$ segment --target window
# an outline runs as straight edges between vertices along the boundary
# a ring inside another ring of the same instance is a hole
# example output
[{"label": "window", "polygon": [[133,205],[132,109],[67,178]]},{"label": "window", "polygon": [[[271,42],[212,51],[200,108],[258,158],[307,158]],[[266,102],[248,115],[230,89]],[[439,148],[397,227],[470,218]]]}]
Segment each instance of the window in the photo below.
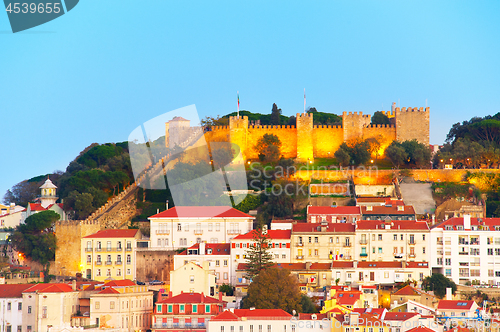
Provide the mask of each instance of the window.
[{"label": "window", "polygon": [[190,278],[190,283],[194,283],[195,282],[195,278],[194,275],[191,275]]},{"label": "window", "polygon": [[493,255],[493,248],[488,248],[487,251],[488,256],[489,255]]},{"label": "window", "polygon": [[268,325],[267,327],[267,331],[270,332],[271,332],[271,325]]},{"label": "window", "polygon": [[426,249],[424,246],[422,249],[422,253],[425,254],[426,253]]},{"label": "window", "polygon": [[22,310],[22,303],[18,303],[18,310]]},{"label": "window", "polygon": [[224,332],[224,325],[222,325],[221,328],[221,332]]},{"label": "window", "polygon": [[393,236],[393,240],[396,241],[397,241],[397,234],[394,234]]},{"label": "window", "polygon": [[422,234],[422,240],[425,241],[425,234]]},{"label": "window", "polygon": [[120,250],[122,249],[122,245],[121,241],[117,241],[117,249]]},{"label": "window", "polygon": [[47,318],[47,306],[43,306],[42,309],[42,318]]},{"label": "window", "polygon": [[318,256],[319,255],[318,250],[319,249],[315,249],[314,252],[315,256]]},{"label": "window", "polygon": [[450,266],[451,264],[451,258],[446,258],[445,261],[445,265],[446,265]]},{"label": "window", "polygon": [[189,224],[187,223],[185,223],[185,227],[184,225],[185,229],[185,231],[189,231]]},{"label": "window", "polygon": [[194,313],[198,313],[198,309],[197,304],[193,304],[192,307],[192,312]]},{"label": "window", "polygon": [[114,301],[110,301],[110,309],[115,309],[115,302]]},{"label": "window", "polygon": [[111,276],[111,269],[107,269],[106,274],[106,276]]},{"label": "window", "polygon": [[226,272],[224,272],[223,277],[224,280],[227,280],[228,278],[228,273]]},{"label": "window", "polygon": [[131,275],[131,269],[127,269],[127,275]]},{"label": "window", "polygon": [[107,250],[110,251],[111,251],[111,241],[107,241]]},{"label": "window", "polygon": [[216,280],[219,280],[220,278],[220,272],[216,272]]},{"label": "window", "polygon": [[379,247],[378,249],[378,253],[381,254],[383,253],[382,248],[383,247]]},{"label": "window", "polygon": [[101,263],[101,255],[97,255],[97,262],[98,264]]},{"label": "window", "polygon": [[107,255],[107,263],[111,263],[112,259],[111,261],[111,255]]},{"label": "window", "polygon": [[333,243],[333,237],[330,237],[329,239],[329,243]]},{"label": "window", "polygon": [[128,254],[126,260],[127,264],[131,264],[131,256],[132,255]]},{"label": "window", "polygon": [[87,263],[91,263],[92,259],[91,255],[87,255]]},{"label": "window", "polygon": [[180,231],[182,230],[182,227],[181,223],[178,223],[177,226],[177,230]]},{"label": "window", "polygon": [[173,305],[169,304],[167,308],[167,313],[172,313],[173,311]]},{"label": "window", "polygon": [[211,312],[210,307],[210,305],[208,304],[206,305],[205,306],[205,313],[210,313]]},{"label": "window", "polygon": [[100,303],[101,302],[97,301],[95,303],[95,309],[100,309]]},{"label": "window", "polygon": [[97,269],[96,276],[101,276],[101,269]]},{"label": "window", "polygon": [[414,234],[410,234],[410,244],[415,244]]},{"label": "window", "polygon": [[382,241],[382,234],[378,234],[378,240],[381,241]]},{"label": "window", "polygon": [[450,277],[451,277],[451,269],[445,269],[445,276]]},{"label": "window", "polygon": [[27,332],[32,332],[32,326],[27,326]]},{"label": "window", "polygon": [[437,258],[437,265],[442,265],[443,263],[443,258]]},{"label": "window", "polygon": [[282,259],[286,259],[286,254],[282,254]]},{"label": "window", "polygon": [[216,260],[216,264],[214,265],[219,266],[220,266],[220,261],[218,260]]},{"label": "window", "polygon": [[7,310],[10,311],[11,309],[11,302],[8,302],[7,306]]},{"label": "window", "polygon": [[101,249],[101,242],[99,241],[97,241],[96,246],[97,250],[100,251]]},{"label": "window", "polygon": [[376,248],[374,247],[372,247],[372,253],[376,253]]},{"label": "window", "polygon": [[308,237],[308,243],[312,243],[312,237]]},{"label": "window", "polygon": [[318,243],[319,242],[319,238],[317,237],[315,237],[314,240],[315,243]]},{"label": "window", "polygon": [[402,233],[400,236],[400,240],[403,241],[404,237],[404,236]]},{"label": "window", "polygon": [[215,225],[216,231],[220,231],[220,223],[216,223]]},{"label": "window", "polygon": [[180,312],[183,313],[185,312],[185,305],[184,304],[180,304],[179,307]]},{"label": "window", "polygon": [[224,265],[226,268],[228,265],[228,260],[224,260],[223,266]]},{"label": "window", "polygon": [[261,325],[259,325],[258,331],[261,332],[262,332],[262,330],[263,326]]},{"label": "window", "polygon": [[31,314],[32,312],[32,307],[30,306],[28,306],[27,311],[28,314]]}]

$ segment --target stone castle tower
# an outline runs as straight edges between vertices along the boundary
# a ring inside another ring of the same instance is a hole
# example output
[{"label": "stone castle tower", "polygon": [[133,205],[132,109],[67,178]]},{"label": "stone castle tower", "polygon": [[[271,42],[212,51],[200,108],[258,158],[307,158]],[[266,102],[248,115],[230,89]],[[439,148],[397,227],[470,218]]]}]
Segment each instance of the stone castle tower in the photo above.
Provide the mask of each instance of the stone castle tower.
[{"label": "stone castle tower", "polygon": [[370,138],[376,138],[381,144],[381,148],[378,154],[383,155],[386,147],[393,141],[417,140],[421,144],[429,145],[430,112],[429,108],[400,108],[393,104],[392,110],[383,113],[391,119],[391,124],[385,125],[371,125],[371,115],[355,112],[342,112],[342,125],[314,125],[313,113],[303,114],[299,112],[296,116],[296,126],[285,126],[250,124],[247,116],[232,116],[229,120],[229,126],[213,127],[205,133],[206,142],[221,141],[229,141],[239,146],[245,159],[250,160],[259,158],[255,148],[259,139],[266,133],[276,135],[282,143],[281,151],[284,158],[293,158],[300,162],[308,162],[318,158],[331,158],[342,143],[355,139],[364,140]]}]

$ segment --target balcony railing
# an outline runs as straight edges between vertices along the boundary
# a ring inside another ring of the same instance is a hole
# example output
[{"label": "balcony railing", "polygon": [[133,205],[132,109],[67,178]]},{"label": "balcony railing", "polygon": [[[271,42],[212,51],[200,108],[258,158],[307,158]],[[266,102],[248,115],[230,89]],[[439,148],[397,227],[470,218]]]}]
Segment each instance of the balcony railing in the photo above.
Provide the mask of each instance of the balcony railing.
[{"label": "balcony railing", "polygon": [[366,257],[369,255],[366,253],[360,253],[360,256],[362,257]]},{"label": "balcony railing", "polygon": [[367,240],[361,240],[358,242],[362,245],[366,245],[367,244]]},{"label": "balcony railing", "polygon": [[462,252],[464,251],[460,252],[459,251],[459,255],[469,255],[469,253],[467,252]]},{"label": "balcony railing", "polygon": [[414,240],[409,240],[408,243],[410,245],[415,245],[416,243],[416,241]]},{"label": "balcony railing", "polygon": [[304,258],[304,256],[302,255],[298,255],[295,257],[299,260],[305,259]]},{"label": "balcony railing", "polygon": [[197,235],[202,235],[203,234],[203,230],[194,230],[194,234]]},{"label": "balcony railing", "polygon": [[415,258],[417,256],[414,254],[409,254],[408,256],[411,258]]},{"label": "balcony railing", "polygon": [[102,261],[97,261],[96,260],[95,265],[102,265]]},{"label": "balcony railing", "polygon": [[102,248],[95,248],[96,253],[97,252],[101,252],[102,250]]},{"label": "balcony railing", "polygon": [[168,235],[170,234],[170,230],[156,230],[155,233],[157,235]]},{"label": "balcony railing", "polygon": [[91,252],[94,250],[91,248],[85,248],[85,252]]},{"label": "balcony railing", "polygon": [[443,245],[443,241],[437,241],[437,245]]},{"label": "balcony railing", "polygon": [[239,230],[227,230],[227,234],[232,235],[240,234],[242,232]]},{"label": "balcony railing", "polygon": [[303,242],[298,242],[296,245],[296,246],[301,247],[304,245]]},{"label": "balcony railing", "polygon": [[351,247],[352,246],[350,242],[349,243],[345,243],[344,242],[343,247]]},{"label": "balcony railing", "polygon": [[126,251],[132,251],[132,247],[128,247],[127,246]]},{"label": "balcony railing", "polygon": [[115,261],[115,265],[122,265],[123,263],[123,261]]},{"label": "balcony railing", "polygon": [[107,261],[106,260],[105,265],[112,265],[112,261]]}]

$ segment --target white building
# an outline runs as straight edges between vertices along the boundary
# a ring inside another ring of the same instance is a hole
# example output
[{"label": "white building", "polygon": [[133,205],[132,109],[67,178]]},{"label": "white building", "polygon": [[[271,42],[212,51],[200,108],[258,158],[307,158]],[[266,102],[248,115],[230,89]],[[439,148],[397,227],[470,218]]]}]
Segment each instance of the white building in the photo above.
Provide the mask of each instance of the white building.
[{"label": "white building", "polygon": [[231,207],[225,206],[184,206],[180,207],[175,207],[149,217],[151,234],[151,247],[154,249],[175,249],[191,247],[194,244],[203,242],[208,243],[229,243],[236,235],[247,233],[253,229],[253,217]]},{"label": "white building", "polygon": [[289,314],[281,309],[235,309],[233,310],[227,310],[211,319],[207,325],[207,332],[232,332],[247,331],[262,332],[267,331],[284,332],[293,331],[291,324],[292,315]]},{"label": "white building", "polygon": [[170,290],[174,296],[182,293],[201,293],[213,296],[216,294],[216,282],[215,273],[209,269],[209,262],[205,261],[201,266],[193,262],[190,262],[170,272]]},{"label": "white building", "polygon": [[200,244],[195,244],[182,252],[180,254],[174,255],[174,271],[190,262],[203,266],[204,262],[208,262],[210,271],[213,271],[216,277],[216,281],[217,285],[226,284],[230,284],[235,270],[232,263],[230,253],[230,243],[225,244],[199,243]]},{"label": "white building", "polygon": [[2,284],[0,287],[0,311],[3,313],[0,316],[0,328],[2,332],[22,332],[22,315],[23,303],[22,292],[31,287],[32,287],[32,284]]},{"label": "white building", "polygon": [[26,217],[26,209],[21,206],[16,206],[13,202],[8,206],[0,204],[0,228],[14,228],[20,224]]},{"label": "white building", "polygon": [[431,230],[430,251],[431,255],[430,260],[433,271],[441,273],[450,278],[456,283],[464,284],[469,282],[478,281],[485,284],[496,285],[500,284],[500,232],[500,218],[471,218],[468,214],[463,217],[455,217],[442,222],[433,226]]}]

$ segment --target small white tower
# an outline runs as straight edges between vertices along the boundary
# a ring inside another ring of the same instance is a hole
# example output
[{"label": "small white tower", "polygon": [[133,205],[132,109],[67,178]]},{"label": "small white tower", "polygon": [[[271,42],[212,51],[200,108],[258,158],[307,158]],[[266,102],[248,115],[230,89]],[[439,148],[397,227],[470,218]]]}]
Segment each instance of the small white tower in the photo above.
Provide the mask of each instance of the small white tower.
[{"label": "small white tower", "polygon": [[48,178],[42,186],[40,187],[41,191],[40,201],[43,208],[46,208],[52,204],[55,204],[58,199],[57,195],[56,197],[56,192],[57,186],[55,186],[49,178]]}]

